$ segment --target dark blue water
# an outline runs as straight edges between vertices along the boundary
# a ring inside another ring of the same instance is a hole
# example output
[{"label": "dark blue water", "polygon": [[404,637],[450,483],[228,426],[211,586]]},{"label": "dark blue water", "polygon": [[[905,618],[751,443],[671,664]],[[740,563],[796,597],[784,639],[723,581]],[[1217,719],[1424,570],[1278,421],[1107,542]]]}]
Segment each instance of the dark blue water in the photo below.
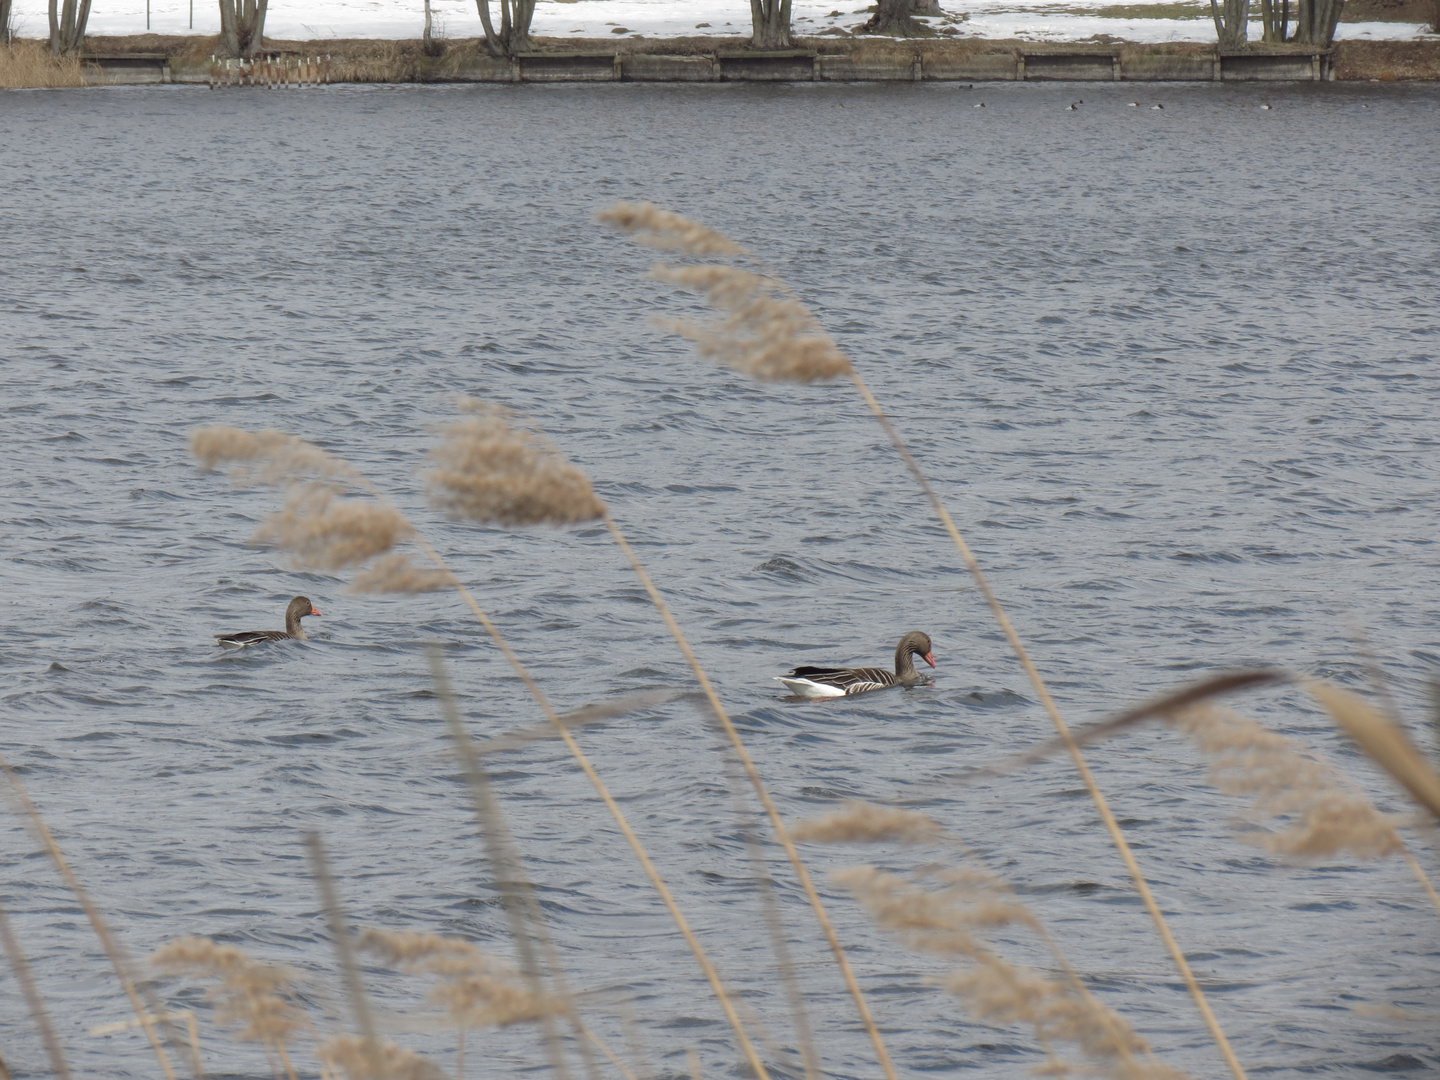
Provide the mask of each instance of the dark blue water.
[{"label": "dark blue water", "polygon": [[[185,440],[197,424],[282,428],[340,453],[388,491],[448,556],[561,709],[653,686],[689,688],[690,673],[603,529],[508,533],[443,520],[419,494],[424,455],[457,394],[475,394],[530,414],[592,478],[691,636],[787,817],[796,821],[858,796],[928,811],[1022,892],[1093,987],[1173,1065],[1210,1078],[1226,1073],[1070,766],[1062,759],[961,788],[952,776],[1047,738],[1049,723],[927,506],[849,385],[761,387],[696,360],[649,320],[692,310],[644,277],[649,257],[591,222],[616,198],[648,198],[719,227],[771,260],[855,359],[943,494],[1071,721],[1080,723],[1214,669],[1265,662],[1365,687],[1367,646],[1417,725],[1440,657],[1437,447],[1437,89],[1428,86],[1051,86],[347,87],[280,93],[161,88],[0,95],[0,407],[4,413],[2,747],[132,955],[183,933],[210,935],[297,969],[321,1029],[344,1029],[339,979],[300,837],[322,832],[355,923],[461,935],[509,956],[508,934],[430,688],[423,644],[442,641],[477,736],[536,724],[540,713],[458,600],[443,594],[377,600],[245,543],[279,496],[195,470]],[[1092,750],[1091,762],[1220,1018],[1252,1076],[1426,1075],[1439,1067],[1440,919],[1400,860],[1285,866],[1230,837],[1240,802],[1212,790],[1199,755],[1172,734],[1148,729]],[[496,782],[590,1026],[623,1051],[628,1023],[656,1075],[683,1074],[693,1045],[708,1076],[736,1075],[738,1055],[719,1010],[604,809],[563,748],[547,740],[496,759]],[[587,729],[580,737],[729,981],[774,1036],[766,1061],[794,1076],[793,1040],[716,733],[680,702]],[[76,906],[13,814],[4,823],[0,896],[27,950],[73,1066],[86,1077],[158,1076],[141,1036],[86,1034],[129,1010]],[[1029,1032],[978,1025],[932,983],[947,963],[905,951],[829,884],[826,899],[902,1075],[1015,1076],[1045,1060]],[[828,1076],[878,1077],[873,1055],[787,865],[768,849]],[[884,663],[906,630],[928,630],[940,665],[934,686],[829,705],[786,704],[771,676],[805,662]],[[1407,806],[1297,694],[1276,691],[1241,704],[1347,769],[1388,811]],[[451,1068],[454,1036],[420,1020],[425,983],[372,970],[368,981],[388,1033]],[[287,598],[303,591],[323,612],[306,643],[226,654],[211,634],[279,626]],[[162,983],[167,999],[200,1010],[212,1074],[268,1076],[262,1052],[216,1031],[196,984]],[[49,1069],[14,979],[0,978],[0,1051],[17,1077]],[[471,1035],[468,1075],[515,1075],[545,1062],[525,1027]],[[810,849],[816,877],[865,858],[895,870],[956,859],[951,849]],[[1007,930],[1006,955],[1045,966],[1044,953]]]}]

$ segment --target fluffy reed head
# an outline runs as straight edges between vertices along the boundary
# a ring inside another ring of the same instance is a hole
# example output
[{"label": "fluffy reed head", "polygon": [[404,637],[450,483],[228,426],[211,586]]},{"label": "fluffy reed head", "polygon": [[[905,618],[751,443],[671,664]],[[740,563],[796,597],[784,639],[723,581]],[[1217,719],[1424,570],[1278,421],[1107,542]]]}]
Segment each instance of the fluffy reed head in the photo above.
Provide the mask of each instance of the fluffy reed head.
[{"label": "fluffy reed head", "polygon": [[598,221],[628,235],[636,242],[655,249],[677,251],[696,256],[739,256],[747,254],[746,249],[718,232],[675,213],[661,209],[648,202],[631,203],[621,201],[596,215]]},{"label": "fluffy reed head", "polygon": [[1147,1044],[1119,1016],[1096,1000],[1075,977],[1063,983],[1007,961],[981,938],[980,932],[1019,923],[1039,932],[1039,923],[998,878],[984,871],[960,870],[939,875],[944,887],[933,891],[864,865],[835,874],[836,881],[852,891],[878,924],[901,935],[910,947],[962,963],[945,982],[946,990],[960,998],[974,1017],[995,1024],[1027,1024],[1050,1055],[1047,1071],[1067,1076],[1074,1070],[1053,1051],[1054,1043],[1069,1042],[1104,1069],[1104,1074],[1129,1080],[1175,1080],[1186,1075],[1152,1061]]},{"label": "fluffy reed head", "polygon": [[237,1036],[240,1040],[284,1044],[297,1032],[309,1027],[308,1017],[286,999],[292,977],[289,969],[257,961],[236,947],[220,945],[209,939],[190,936],[168,942],[149,957],[150,963],[163,973],[218,979],[219,985],[207,992],[206,998],[215,1004],[217,1023],[241,1025]]},{"label": "fluffy reed head", "polygon": [[935,821],[920,813],[881,806],[860,801],[846,802],[842,810],[800,823],[791,831],[795,840],[828,843],[845,842],[868,843],[874,842],[925,843],[939,839],[943,831]]},{"label": "fluffy reed head", "polygon": [[552,442],[540,434],[511,425],[509,413],[471,398],[460,403],[465,415],[442,428],[442,441],[430,454],[435,466],[425,477],[431,504],[455,517],[504,526],[546,525],[559,526],[593,520],[602,516],[605,510],[584,474],[568,462]]},{"label": "fluffy reed head", "polygon": [[703,324],[679,319],[662,325],[693,342],[701,356],[763,381],[813,382],[848,374],[853,370],[848,359],[832,341],[809,310],[773,279],[728,265],[678,266],[659,264],[651,270],[655,279],[702,294],[710,305],[725,314],[722,319]]},{"label": "fluffy reed head", "polygon": [[391,932],[368,927],[359,937],[357,947],[379,958],[385,964],[403,972],[434,976],[438,981],[426,999],[444,1010],[458,1028],[501,1026],[538,1019],[563,1010],[556,1001],[537,996],[522,984],[518,973],[483,952],[480,948],[464,940],[415,932]]},{"label": "fluffy reed head", "polygon": [[457,582],[451,573],[418,566],[413,563],[408,555],[401,553],[392,553],[376,559],[352,578],[348,591],[356,593],[384,593],[411,594],[441,590],[455,586]]},{"label": "fluffy reed head", "polygon": [[300,566],[330,571],[356,566],[391,550],[397,542],[412,533],[413,529],[402,515],[392,507],[369,499],[347,499],[332,485],[316,482],[290,484],[284,509],[267,517],[252,539],[253,543],[275,546],[291,553]]},{"label": "fluffy reed head", "polygon": [[[668,329],[694,342],[702,356],[764,381],[812,382],[851,373],[851,364],[793,292],[776,279],[723,264],[680,266],[661,264],[651,270],[656,279],[700,294],[725,317],[705,325],[683,320],[661,323]],[[750,255],[745,249],[721,234],[681,216],[646,203],[621,203],[598,215],[598,219],[648,246],[700,257],[719,255],[732,258]]]},{"label": "fluffy reed head", "polygon": [[1324,858],[1344,851],[1360,857],[1381,857],[1400,850],[1403,845],[1392,821],[1385,816],[1336,768],[1307,754],[1297,743],[1229,709],[1206,703],[1174,712],[1171,723],[1213,761],[1209,777],[1220,791],[1252,798],[1246,817],[1256,820],[1277,819],[1280,827],[1270,830],[1250,829],[1239,834],[1241,839],[1277,854],[1298,858]]},{"label": "fluffy reed head", "polygon": [[330,479],[356,480],[359,475],[347,462],[298,437],[272,430],[253,432],[226,426],[211,426],[192,430],[189,437],[191,453],[204,469],[212,469],[224,464],[232,465],[232,477],[238,482],[284,483],[291,480]]},{"label": "fluffy reed head", "polygon": [[448,1075],[441,1068],[412,1051],[387,1040],[378,1042],[378,1062],[367,1039],[356,1036],[341,1036],[328,1039],[317,1048],[317,1054],[329,1067],[351,1080],[448,1080]]}]

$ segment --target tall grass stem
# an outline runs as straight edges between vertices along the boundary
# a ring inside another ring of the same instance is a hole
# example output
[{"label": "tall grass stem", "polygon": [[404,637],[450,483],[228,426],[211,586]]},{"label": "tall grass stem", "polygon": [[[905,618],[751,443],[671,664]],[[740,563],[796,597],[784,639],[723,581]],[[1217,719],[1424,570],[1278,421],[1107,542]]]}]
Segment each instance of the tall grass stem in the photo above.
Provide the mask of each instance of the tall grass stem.
[{"label": "tall grass stem", "polygon": [[698,659],[658,590],[607,510],[603,520],[647,592],[692,670],[747,775],[808,898],[875,1049],[879,1063],[888,1080],[897,1080],[885,1043],[852,970],[847,957],[810,876],[751,758]]},{"label": "tall grass stem", "polygon": [[[61,875],[83,909],[113,968],[148,1039],[167,1080],[176,1080],[176,1076],[156,1030],[152,1015],[161,1016],[163,1011],[157,998],[149,1002],[150,1008],[148,1013],[129,971],[129,963],[120,945],[111,932],[101,913],[69,865],[18,776],[4,759],[0,757],[0,769],[7,777],[13,797],[21,806],[23,818],[27,819]],[[175,1044],[179,1041],[170,1023],[162,1018],[160,1022],[165,1032],[165,1038]],[[191,1065],[197,1078],[203,1078],[201,1063],[196,1057]],[[154,997],[147,987],[147,996]]]},{"label": "tall grass stem", "polygon": [[1246,1075],[1167,923],[1133,854],[1107,802],[1050,694],[1047,686],[990,586],[972,552],[955,525],[939,496],[922,471],[898,432],[859,373],[852,370],[850,377],[861,396],[883,428],[949,534],[1051,719],[1100,815],[1165,946],[1188,988],[1212,1037],[1236,1080],[1246,1080]]},{"label": "tall grass stem", "polygon": [[60,1044],[53,1029],[42,997],[33,979],[28,962],[11,927],[7,913],[0,906],[0,942],[3,946],[12,971],[26,1001],[28,1009],[38,1029],[53,1071],[58,1080],[70,1080],[71,1074]]},{"label": "tall grass stem", "polygon": [[304,836],[312,873],[320,893],[327,923],[341,968],[357,1027],[366,1045],[366,1051],[378,1080],[388,1080],[388,1070],[352,942],[348,924],[319,831],[310,831]]}]

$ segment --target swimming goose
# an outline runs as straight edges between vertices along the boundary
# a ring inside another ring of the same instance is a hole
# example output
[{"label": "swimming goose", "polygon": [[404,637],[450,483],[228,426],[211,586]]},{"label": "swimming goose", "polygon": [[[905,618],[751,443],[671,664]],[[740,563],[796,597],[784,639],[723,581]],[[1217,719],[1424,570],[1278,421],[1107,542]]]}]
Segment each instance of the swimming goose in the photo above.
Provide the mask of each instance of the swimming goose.
[{"label": "swimming goose", "polygon": [[308,615],[320,616],[321,612],[313,606],[310,600],[303,596],[296,596],[290,602],[286,611],[286,629],[282,631],[269,630],[263,631],[248,631],[215,635],[217,642],[223,646],[246,647],[260,642],[277,641],[291,639],[306,640],[306,635],[301,625],[301,619]]},{"label": "swimming goose", "polygon": [[920,681],[921,677],[914,667],[913,656],[919,656],[932,667],[936,667],[930,638],[924,632],[912,631],[901,639],[895,652],[895,669],[893,673],[882,668],[831,668],[807,666],[797,667],[786,676],[774,677],[795,694],[807,698],[826,698],[848,696],[897,685],[910,686]]}]

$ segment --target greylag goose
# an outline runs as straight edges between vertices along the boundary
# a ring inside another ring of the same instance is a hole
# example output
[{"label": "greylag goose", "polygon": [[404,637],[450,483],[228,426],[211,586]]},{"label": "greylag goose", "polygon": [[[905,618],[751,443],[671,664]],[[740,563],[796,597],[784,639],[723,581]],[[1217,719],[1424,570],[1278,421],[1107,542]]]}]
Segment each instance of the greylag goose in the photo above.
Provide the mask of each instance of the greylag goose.
[{"label": "greylag goose", "polygon": [[285,630],[248,631],[215,635],[217,642],[223,646],[246,647],[257,643],[293,639],[306,641],[306,635],[301,625],[301,619],[308,615],[320,616],[321,612],[315,608],[307,597],[297,596],[290,601],[286,611]]},{"label": "greylag goose", "polygon": [[826,698],[848,696],[897,685],[912,686],[923,678],[916,670],[912,658],[918,655],[932,668],[936,666],[930,638],[923,632],[911,631],[901,639],[895,652],[895,672],[875,667],[855,668],[797,667],[786,676],[775,677],[796,695],[807,698]]}]

